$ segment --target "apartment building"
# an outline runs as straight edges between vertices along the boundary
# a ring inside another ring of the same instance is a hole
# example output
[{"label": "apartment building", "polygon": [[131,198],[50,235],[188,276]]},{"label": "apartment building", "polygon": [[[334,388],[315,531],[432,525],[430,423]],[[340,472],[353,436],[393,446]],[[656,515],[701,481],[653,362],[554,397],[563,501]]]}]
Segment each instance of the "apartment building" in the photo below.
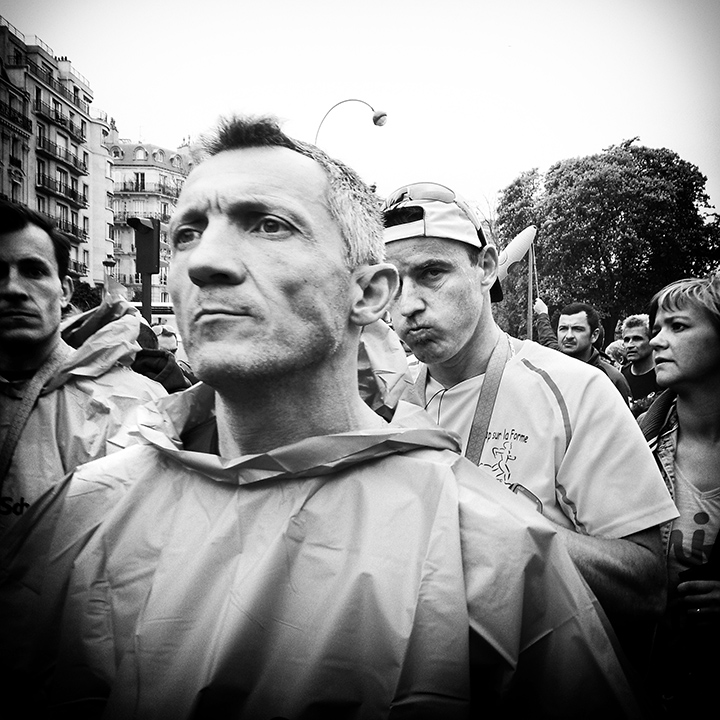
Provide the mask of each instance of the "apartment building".
[{"label": "apartment building", "polygon": [[127,139],[120,139],[116,128],[112,127],[107,142],[112,162],[112,171],[114,182],[113,206],[114,216],[114,250],[117,261],[116,276],[119,281],[134,292],[139,298],[141,277],[136,273],[135,260],[136,253],[134,232],[127,222],[129,217],[156,218],[160,221],[160,274],[152,276],[152,303],[170,302],[167,286],[167,270],[170,253],[170,247],[167,241],[167,225],[174,209],[185,179],[192,168],[189,142],[174,150],[145,142],[133,142]]},{"label": "apartment building", "polygon": [[110,156],[105,142],[111,126],[103,112],[91,110],[93,95],[88,80],[75,70],[68,58],[56,56],[51,48],[37,37],[27,37],[0,16],[0,195],[26,205],[52,218],[72,241],[71,271],[75,278],[93,284],[102,283],[105,269],[102,263],[113,252],[112,181]]}]

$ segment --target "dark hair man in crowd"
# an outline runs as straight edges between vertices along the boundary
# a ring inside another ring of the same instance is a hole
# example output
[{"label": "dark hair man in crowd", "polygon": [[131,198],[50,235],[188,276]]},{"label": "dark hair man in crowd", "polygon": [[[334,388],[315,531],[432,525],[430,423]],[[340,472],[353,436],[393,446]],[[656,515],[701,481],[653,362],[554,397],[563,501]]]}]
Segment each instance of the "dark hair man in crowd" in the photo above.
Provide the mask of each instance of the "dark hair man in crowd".
[{"label": "dark hair man in crowd", "polygon": [[626,349],[626,357],[627,363],[622,369],[622,373],[627,381],[631,391],[631,408],[635,416],[639,416],[648,409],[660,390],[656,378],[655,366],[650,341],[649,316],[645,314],[637,314],[626,317],[622,324],[622,339]]},{"label": "dark hair man in crowd", "polygon": [[113,448],[111,439],[125,422],[130,422],[137,406],[166,394],[159,385],[135,374],[127,367],[132,361],[139,322],[131,313],[102,328],[76,350],[61,339],[61,315],[72,297],[73,283],[68,274],[70,243],[48,218],[20,205],[0,200],[0,486],[0,535],[10,527],[46,489],[78,465],[104,455]]},{"label": "dark hair man in crowd", "polygon": [[[556,347],[562,352],[601,370],[610,380],[620,393],[627,404],[631,394],[628,384],[620,371],[602,356],[595,345],[599,338],[602,329],[597,311],[589,304],[576,302],[567,305],[561,309],[556,335],[557,341]],[[537,315],[537,327],[540,343],[546,345],[542,338],[550,334],[555,338],[549,319],[547,306],[539,297],[535,302],[534,308]]]},{"label": "dark hair man in crowd", "polygon": [[486,242],[477,215],[465,200],[450,189],[434,183],[418,183],[402,187],[388,197],[384,205],[386,256],[399,270],[401,286],[390,308],[396,332],[424,365],[405,398],[425,409],[439,425],[460,434],[464,454],[514,491],[531,497],[557,527],[579,569],[616,625],[637,625],[637,620],[656,617],[662,612],[665,586],[659,526],[677,513],[633,417],[602,373],[531,341],[521,341],[508,337],[493,319],[491,301],[502,297],[497,277],[498,256],[495,247]]},{"label": "dark hair man in crowd", "polygon": [[[475,661],[486,690],[482,709],[494,712],[502,689],[509,691],[502,706],[561,717],[632,715],[633,701],[589,592],[551,526],[533,508],[458,455],[458,441],[419,413],[404,426],[388,424],[360,400],[357,383],[358,341],[363,328],[380,320],[397,288],[397,272],[383,261],[382,227],[376,197],[353,172],[312,146],[291,140],[271,120],[225,122],[184,185],[169,233],[173,249],[169,284],[185,348],[202,383],[167,398],[139,418],[140,443],[81,469],[38,513],[38,525],[58,519],[50,545],[47,578],[60,577],[60,588],[43,586],[43,599],[61,602],[66,594],[59,662],[50,691],[54,704],[71,703],[77,713],[89,703],[106,704],[104,717],[214,718],[219,717],[465,717],[468,699],[468,623],[477,641]],[[45,628],[57,625],[57,609],[39,612]],[[14,537],[22,558],[22,535],[33,518],[29,515]],[[13,622],[13,604],[0,610],[4,623]],[[66,593],[63,580],[79,546]]]}]

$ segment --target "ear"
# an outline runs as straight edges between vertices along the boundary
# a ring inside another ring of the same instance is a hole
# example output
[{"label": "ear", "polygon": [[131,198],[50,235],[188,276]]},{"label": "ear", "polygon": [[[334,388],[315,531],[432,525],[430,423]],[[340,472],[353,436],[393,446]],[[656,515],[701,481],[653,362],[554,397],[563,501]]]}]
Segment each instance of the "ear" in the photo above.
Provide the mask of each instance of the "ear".
[{"label": "ear", "polygon": [[74,292],[74,284],[72,278],[66,275],[61,281],[62,288],[63,292],[61,300],[61,307],[64,309],[69,304],[71,299]]},{"label": "ear", "polygon": [[592,332],[590,340],[592,345],[593,344],[594,344],[598,338],[600,334],[600,329],[599,327],[594,331]]},{"label": "ear", "polygon": [[489,292],[497,278],[499,266],[498,252],[494,245],[487,245],[481,249],[479,260],[479,266],[483,272],[483,277],[481,281],[481,285],[484,292]]},{"label": "ear", "polygon": [[371,265],[364,265],[353,271],[353,279],[354,285],[350,318],[350,322],[360,327],[368,325],[383,317],[390,302],[396,293],[399,283],[399,277],[396,269],[393,265],[386,263],[380,263]]}]

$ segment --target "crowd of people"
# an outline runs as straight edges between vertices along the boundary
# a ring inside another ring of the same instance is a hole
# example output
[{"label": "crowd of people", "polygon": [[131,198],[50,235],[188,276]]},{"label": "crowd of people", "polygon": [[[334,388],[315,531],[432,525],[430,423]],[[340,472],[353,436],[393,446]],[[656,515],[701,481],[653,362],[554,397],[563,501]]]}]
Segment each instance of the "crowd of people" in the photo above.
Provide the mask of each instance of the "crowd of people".
[{"label": "crowd of people", "polygon": [[[173,253],[168,281],[179,328],[145,323],[131,304],[108,290],[99,308],[62,318],[72,296],[68,242],[46,218],[18,204],[0,202],[0,685],[20,706],[3,717],[181,718],[671,718],[694,717],[714,706],[720,629],[720,550],[713,550],[720,520],[720,276],[678,280],[651,298],[647,313],[628,316],[620,327],[622,364],[600,346],[600,315],[584,302],[564,306],[554,330],[542,299],[536,302],[539,343],[510,337],[495,321],[492,304],[502,301],[497,249],[487,241],[475,210],[455,190],[430,182],[403,185],[380,204],[354,171],[310,144],[292,139],[272,119],[229,118],[205,139],[205,156],[187,178],[168,230]],[[192,367],[175,358],[180,336]]]}]

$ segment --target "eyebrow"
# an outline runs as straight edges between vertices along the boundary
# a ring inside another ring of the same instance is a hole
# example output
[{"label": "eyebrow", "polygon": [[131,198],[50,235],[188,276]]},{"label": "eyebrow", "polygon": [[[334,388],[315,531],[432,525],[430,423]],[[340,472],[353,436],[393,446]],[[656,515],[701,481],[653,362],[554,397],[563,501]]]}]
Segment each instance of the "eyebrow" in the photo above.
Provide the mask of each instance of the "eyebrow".
[{"label": "eyebrow", "polygon": [[[242,198],[228,198],[213,192],[214,197],[210,197],[206,192],[188,202],[187,207],[180,206],[171,220],[168,232],[173,233],[179,223],[186,222],[196,222],[204,219],[210,214],[222,214],[233,219],[237,219],[249,213],[265,213],[273,215],[284,215],[288,221],[294,224],[304,233],[311,233],[311,224],[306,214],[292,207],[290,203],[284,202],[274,197],[250,196]],[[208,212],[214,207],[213,213]]]}]

